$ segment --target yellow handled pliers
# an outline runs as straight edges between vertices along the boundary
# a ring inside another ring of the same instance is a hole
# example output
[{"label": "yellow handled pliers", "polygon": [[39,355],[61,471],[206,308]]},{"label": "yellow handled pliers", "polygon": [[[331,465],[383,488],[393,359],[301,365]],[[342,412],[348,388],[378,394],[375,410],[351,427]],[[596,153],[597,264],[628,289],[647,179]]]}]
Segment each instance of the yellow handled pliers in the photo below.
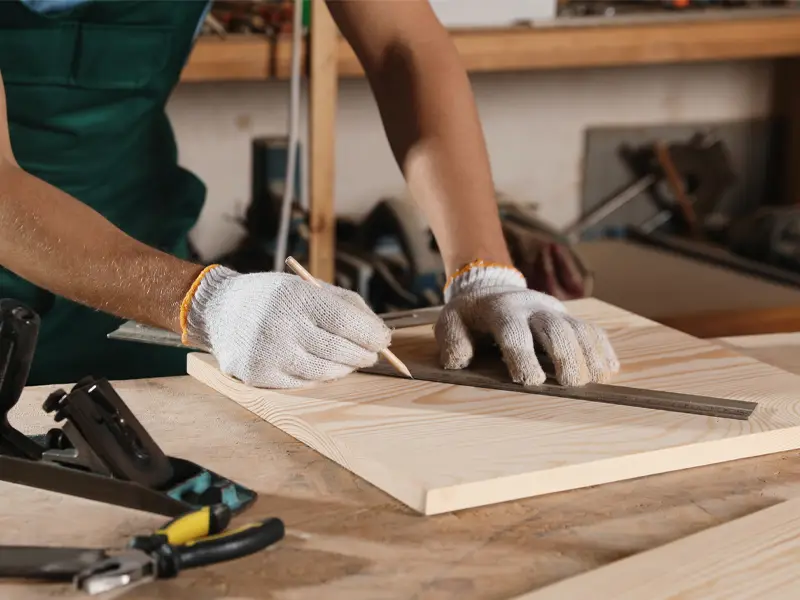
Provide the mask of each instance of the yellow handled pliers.
[{"label": "yellow handled pliers", "polygon": [[74,579],[76,588],[93,595],[144,581],[175,577],[180,571],[227,561],[246,556],[266,548],[282,539],[285,533],[284,524],[280,519],[272,518],[246,525],[226,532],[232,514],[227,506],[221,504],[211,507],[205,507],[172,520],[151,535],[135,537],[127,549],[114,556],[102,560],[81,571]]}]

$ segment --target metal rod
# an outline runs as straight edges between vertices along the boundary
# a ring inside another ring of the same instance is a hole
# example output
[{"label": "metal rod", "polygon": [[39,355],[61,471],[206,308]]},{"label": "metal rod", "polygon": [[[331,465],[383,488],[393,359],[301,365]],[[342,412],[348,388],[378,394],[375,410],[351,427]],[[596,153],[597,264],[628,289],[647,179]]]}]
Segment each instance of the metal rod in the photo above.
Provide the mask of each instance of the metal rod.
[{"label": "metal rod", "polygon": [[582,233],[634,199],[649,188],[656,183],[657,179],[655,175],[650,174],[641,178],[613,196],[603,201],[593,208],[571,225],[565,229],[564,234],[567,238],[574,242],[579,238]]}]

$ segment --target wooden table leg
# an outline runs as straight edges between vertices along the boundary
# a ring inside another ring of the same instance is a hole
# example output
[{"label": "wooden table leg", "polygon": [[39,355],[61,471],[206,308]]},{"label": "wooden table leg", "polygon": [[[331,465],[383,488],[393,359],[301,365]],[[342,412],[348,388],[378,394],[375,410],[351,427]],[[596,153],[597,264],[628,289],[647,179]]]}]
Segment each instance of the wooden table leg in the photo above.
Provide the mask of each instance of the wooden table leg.
[{"label": "wooden table leg", "polygon": [[338,32],[324,0],[311,0],[310,50],[310,72],[309,125],[310,151],[309,155],[310,169],[310,233],[309,270],[317,278],[329,282],[333,282],[335,247],[335,216],[334,195],[335,173],[335,127],[338,88],[337,51]]}]

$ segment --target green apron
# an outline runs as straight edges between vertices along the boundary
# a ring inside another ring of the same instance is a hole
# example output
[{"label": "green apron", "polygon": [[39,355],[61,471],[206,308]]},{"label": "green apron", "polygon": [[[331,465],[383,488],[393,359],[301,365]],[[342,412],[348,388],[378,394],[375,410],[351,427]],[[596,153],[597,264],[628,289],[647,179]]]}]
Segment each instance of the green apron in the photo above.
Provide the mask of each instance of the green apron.
[{"label": "green apron", "polygon": [[[178,165],[175,138],[164,107],[190,52],[198,24],[207,6],[206,0],[156,1],[108,0],[83,4],[59,14],[40,15],[17,0],[0,2],[0,69],[5,85],[12,147],[20,167],[94,208],[126,233],[145,243],[184,258],[188,255],[187,234],[198,218],[205,196],[205,187],[199,179]],[[76,304],[42,290],[0,267],[0,297],[11,297],[26,303],[42,316],[42,328],[29,384],[69,383],[87,375],[120,379],[185,374],[185,350],[108,340],[106,335],[120,325],[121,320]],[[91,244],[92,231],[83,232]]]}]

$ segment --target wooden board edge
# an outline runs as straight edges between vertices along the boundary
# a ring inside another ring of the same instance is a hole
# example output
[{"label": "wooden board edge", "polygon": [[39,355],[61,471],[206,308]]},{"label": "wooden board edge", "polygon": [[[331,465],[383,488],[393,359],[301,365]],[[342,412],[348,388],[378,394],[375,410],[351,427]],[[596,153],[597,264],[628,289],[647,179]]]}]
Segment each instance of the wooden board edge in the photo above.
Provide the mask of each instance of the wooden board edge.
[{"label": "wooden board edge", "polygon": [[[696,548],[701,548],[702,556],[712,555],[716,553],[727,554],[731,544],[736,542],[749,543],[752,538],[752,531],[761,531],[771,529],[770,525],[776,521],[783,522],[796,519],[800,512],[800,498],[781,501],[776,504],[722,524],[714,526],[590,571],[560,581],[515,597],[511,600],[559,600],[563,598],[572,598],[577,589],[584,590],[589,588],[601,593],[603,587],[597,587],[605,576],[623,577],[627,571],[648,579],[652,579],[664,573],[662,566],[666,566],[662,557],[678,552],[685,558],[684,564],[692,564],[692,552]],[[639,594],[633,589],[627,588],[625,597],[631,600],[651,597]],[[719,541],[720,534],[725,534],[725,541]],[[709,577],[714,577],[717,573],[712,573]],[[640,590],[644,583],[637,586]],[[750,578],[756,574],[750,573]],[[711,595],[711,589],[706,591]]]},{"label": "wooden board edge", "polygon": [[[487,481],[473,482],[430,490],[425,508],[426,514],[438,514],[517,500],[677,471],[702,467],[793,450],[800,449],[800,426],[670,448],[606,459],[506,477],[494,480],[492,489],[487,489]],[[459,495],[470,499],[466,501],[457,499]],[[524,488],[524,492],[520,493],[520,487]]]},{"label": "wooden board edge", "polygon": [[[287,395],[274,390],[253,388],[223,374],[219,369],[213,356],[205,353],[189,353],[187,357],[187,374],[193,378],[257,416],[341,467],[346,469],[420,514],[426,514],[427,492],[421,483],[403,479],[395,473],[388,473],[385,467],[353,449],[343,447],[342,443],[325,436],[324,443],[319,444],[320,432],[314,428],[315,436],[307,436],[302,433],[312,431],[310,424],[295,416],[291,417],[294,426],[287,432],[286,420],[254,410],[250,403],[242,402],[230,395],[230,387],[250,396],[259,396],[259,399],[272,398],[280,402],[321,402],[317,399],[298,395]],[[278,427],[277,422],[281,422],[284,427]]]}]

